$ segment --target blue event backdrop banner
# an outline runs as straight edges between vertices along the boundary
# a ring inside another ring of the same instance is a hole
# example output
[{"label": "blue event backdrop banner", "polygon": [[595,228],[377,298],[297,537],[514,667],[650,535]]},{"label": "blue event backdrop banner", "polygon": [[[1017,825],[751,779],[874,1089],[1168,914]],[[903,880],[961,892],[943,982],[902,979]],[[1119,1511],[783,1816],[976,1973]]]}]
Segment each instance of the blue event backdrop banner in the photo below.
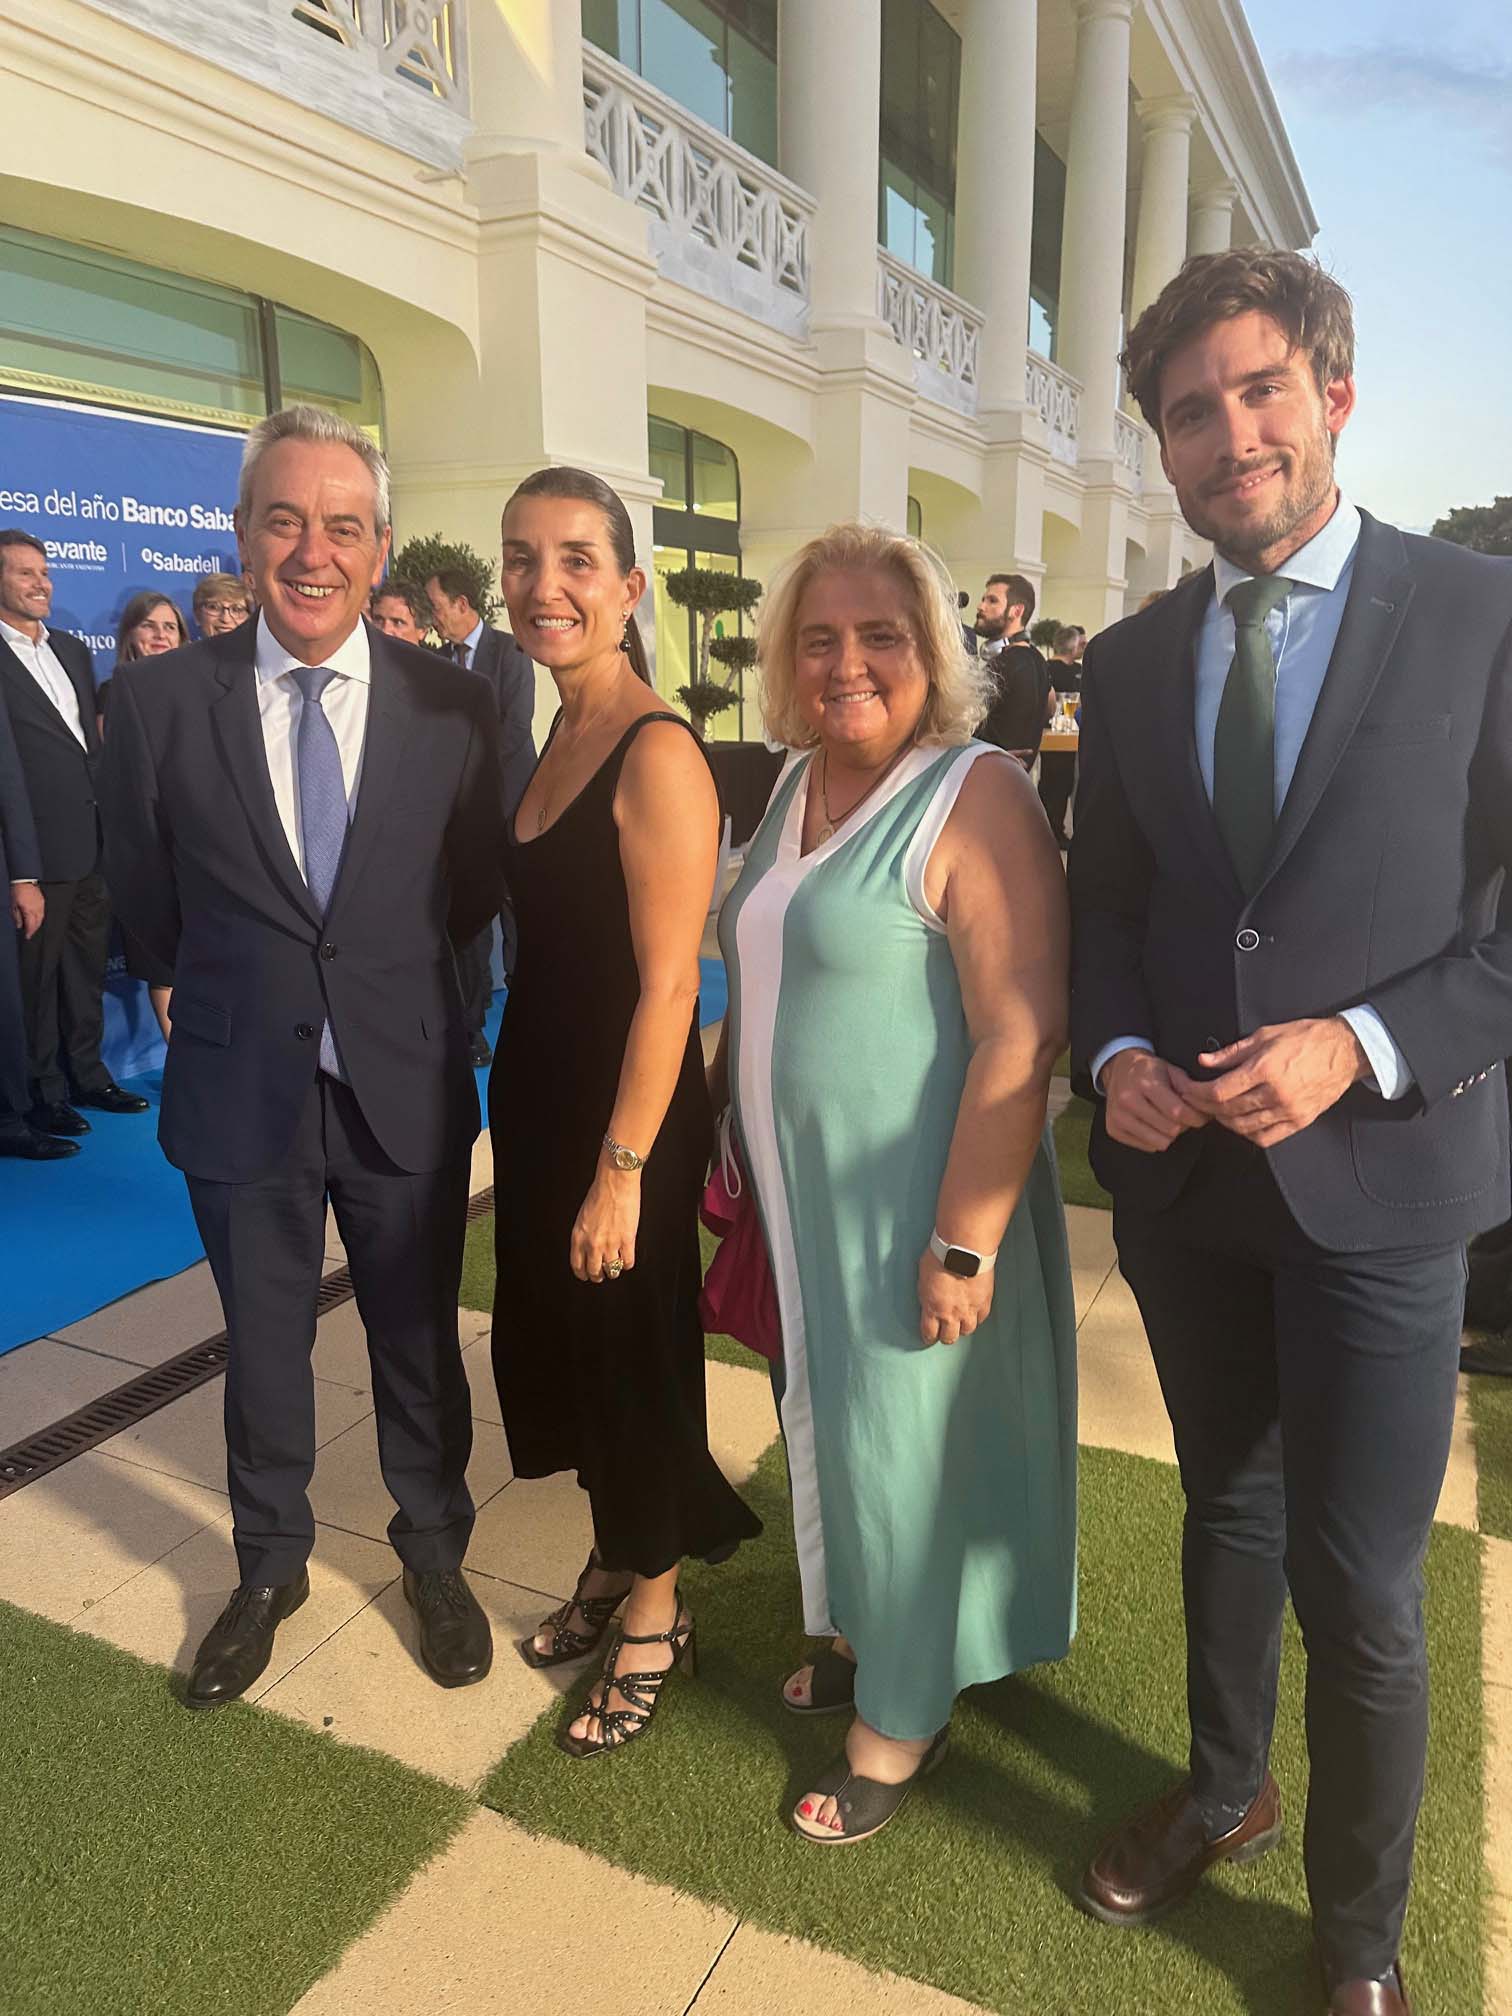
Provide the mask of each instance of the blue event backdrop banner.
[{"label": "blue event backdrop banner", "polygon": [[[0,395],[0,525],[19,526],[40,538],[47,548],[54,593],[50,625],[83,638],[93,654],[97,681],[108,679],[115,663],[119,617],[129,599],[145,588],[172,598],[187,620],[194,587],[199,576],[220,570],[240,574],[232,517],[244,437],[239,433],[53,401]],[[104,1057],[118,1079],[151,1069],[161,1063],[162,1045],[144,988],[126,974],[117,938],[106,977]]]},{"label": "blue event backdrop banner", "polygon": [[131,597],[142,589],[155,589],[174,601],[187,618],[197,577],[216,570],[240,574],[232,517],[244,437],[238,433],[71,404],[0,395],[0,523],[31,531],[46,544],[54,590],[51,625],[82,637],[94,655],[97,679],[107,679],[115,664],[118,617]]}]

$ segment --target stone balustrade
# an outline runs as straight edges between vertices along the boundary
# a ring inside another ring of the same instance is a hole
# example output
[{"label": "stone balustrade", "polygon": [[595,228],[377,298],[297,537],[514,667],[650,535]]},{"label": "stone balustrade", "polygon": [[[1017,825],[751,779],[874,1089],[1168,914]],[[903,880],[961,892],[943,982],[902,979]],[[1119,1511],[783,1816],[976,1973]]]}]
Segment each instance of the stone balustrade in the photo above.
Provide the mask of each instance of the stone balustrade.
[{"label": "stone balustrade", "polygon": [[1115,413],[1115,460],[1128,471],[1136,490],[1142,490],[1144,478],[1144,460],[1147,431],[1140,421],[1120,410]]},{"label": "stone balustrade", "polygon": [[1026,392],[1028,403],[1038,411],[1046,429],[1052,458],[1074,468],[1078,460],[1081,386],[1078,381],[1047,359],[1031,351],[1026,362]]},{"label": "stone balustrade", "polygon": [[810,228],[816,204],[807,193],[587,41],[583,44],[585,148],[608,172],[618,194],[651,213],[651,248],[662,274],[800,339],[807,334]]},{"label": "stone balustrade", "polygon": [[977,411],[980,341],[984,318],[972,305],[880,248],[878,254],[878,314],[914,361],[915,382],[926,395],[967,415]]},{"label": "stone balustrade", "polygon": [[441,169],[458,168],[470,129],[463,0],[219,0],[211,7],[202,0],[87,0],[100,11],[190,52]]}]

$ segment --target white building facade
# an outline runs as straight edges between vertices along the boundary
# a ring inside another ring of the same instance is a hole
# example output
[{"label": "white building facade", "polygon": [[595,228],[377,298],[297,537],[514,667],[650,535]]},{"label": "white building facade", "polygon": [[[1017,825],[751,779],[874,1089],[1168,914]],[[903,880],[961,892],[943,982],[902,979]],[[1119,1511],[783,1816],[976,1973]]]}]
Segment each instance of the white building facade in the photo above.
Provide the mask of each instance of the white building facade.
[{"label": "white building facade", "polygon": [[[380,433],[394,469],[397,536],[436,531],[495,554],[501,502],[521,476],[548,461],[584,464],[621,490],[653,574],[696,562],[760,576],[827,522],[855,516],[920,531],[974,598],[990,571],[1020,570],[1038,585],[1041,612],[1099,629],[1204,557],[1178,516],[1151,435],[1123,396],[1116,361],[1128,324],[1192,253],[1246,241],[1305,246],[1317,227],[1238,0],[217,0],[12,0],[0,25],[0,389],[244,428],[280,398],[318,397]],[[644,613],[664,692],[688,676],[688,620],[654,592]],[[759,735],[751,697],[713,732]]]}]

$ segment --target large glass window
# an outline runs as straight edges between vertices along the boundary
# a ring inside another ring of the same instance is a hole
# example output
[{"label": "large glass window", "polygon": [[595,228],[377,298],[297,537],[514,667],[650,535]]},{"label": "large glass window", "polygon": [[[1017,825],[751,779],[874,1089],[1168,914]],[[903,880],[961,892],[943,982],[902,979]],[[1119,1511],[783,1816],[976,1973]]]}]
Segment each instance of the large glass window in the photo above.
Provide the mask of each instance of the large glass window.
[{"label": "large glass window", "polygon": [[372,353],[356,337],[250,295],[138,264],[109,253],[0,226],[0,383],[19,390],[79,398],[103,405],[158,412],[244,429],[278,403],[306,400],[332,408],[381,439],[381,386]]},{"label": "large glass window", "polygon": [[584,0],[583,23],[586,37],[711,126],[775,167],[777,159],[777,0]]},{"label": "large glass window", "polygon": [[953,282],[956,157],[961,46],[959,36],[927,0],[882,0],[882,77],[880,119],[879,240],[887,250],[944,286]]},{"label": "large glass window", "polygon": [[[739,470],[735,454],[721,442],[653,415],[649,421],[650,473],[663,481],[662,499],[653,507],[654,569],[656,580],[656,685],[664,697],[675,700],[677,687],[688,684],[698,663],[698,617],[676,605],[664,588],[666,574],[690,567],[741,574]],[[712,718],[708,730],[710,740],[741,741],[746,698],[743,677],[738,671],[732,679],[741,703]],[[743,634],[741,619],[733,613],[715,618],[714,636]],[[724,679],[723,669],[711,663],[711,676]]]},{"label": "large glass window", "polygon": [[1028,347],[1054,362],[1057,357],[1062,235],[1064,222],[1066,166],[1038,133],[1036,137],[1031,248]]}]

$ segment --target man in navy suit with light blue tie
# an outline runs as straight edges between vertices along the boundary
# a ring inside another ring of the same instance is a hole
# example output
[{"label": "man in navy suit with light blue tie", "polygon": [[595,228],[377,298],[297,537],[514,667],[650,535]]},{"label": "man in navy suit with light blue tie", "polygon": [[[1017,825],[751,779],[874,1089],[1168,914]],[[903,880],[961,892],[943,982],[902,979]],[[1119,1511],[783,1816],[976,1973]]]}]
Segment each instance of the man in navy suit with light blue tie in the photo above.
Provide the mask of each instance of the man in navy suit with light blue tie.
[{"label": "man in navy suit with light blue tie", "polygon": [[466,1480],[472,1414],[455,1325],[470,1157],[480,1121],[451,952],[497,910],[502,839],[495,708],[483,682],[363,623],[389,544],[388,468],[365,434],[321,408],[292,407],[254,428],[244,456],[236,524],[244,561],[257,584],[258,621],[117,673],[101,791],[110,886],[122,920],[176,976],[159,1139],[182,1171],[226,1313],[228,1485],[241,1583],[196,1653],[185,1701],[204,1709],[241,1696],[267,1667],[279,1623],[305,1600],[315,1523],[308,1495],[316,1438],[311,1361],[329,1199],[345,1247],[371,1359],[380,1467],[397,1509],[389,1528],[427,1671],[443,1686],[480,1681],[491,1663],[490,1628],[460,1569],[475,1515]]},{"label": "man in navy suit with light blue tie", "polygon": [[1453,1428],[1467,1239],[1508,1216],[1508,1119],[1499,1061],[1512,1053],[1512,932],[1497,923],[1498,894],[1512,855],[1512,565],[1397,531],[1355,508],[1337,487],[1334,451],[1355,406],[1352,311],[1344,291],[1306,256],[1251,247],[1191,260],[1134,327],[1125,363],[1186,519],[1216,546],[1214,563],[1091,644],[1084,661],[1080,788],[1071,858],[1074,1082],[1097,1101],[1092,1164],[1113,1195],[1119,1262],[1140,1306],[1173,1428],[1186,1502],[1183,1567],[1191,1775],[1108,1838],[1083,1875],[1079,1901],[1105,1923],[1143,1924],[1181,1901],[1215,1862],[1259,1856],[1281,1837],[1281,1797],[1268,1763],[1287,1592],[1306,1642],[1310,1781],[1303,1851],[1325,1996],[1331,2016],[1406,2016],[1410,2006],[1398,1959],[1425,1763],[1428,1705],[1421,1571]]}]

